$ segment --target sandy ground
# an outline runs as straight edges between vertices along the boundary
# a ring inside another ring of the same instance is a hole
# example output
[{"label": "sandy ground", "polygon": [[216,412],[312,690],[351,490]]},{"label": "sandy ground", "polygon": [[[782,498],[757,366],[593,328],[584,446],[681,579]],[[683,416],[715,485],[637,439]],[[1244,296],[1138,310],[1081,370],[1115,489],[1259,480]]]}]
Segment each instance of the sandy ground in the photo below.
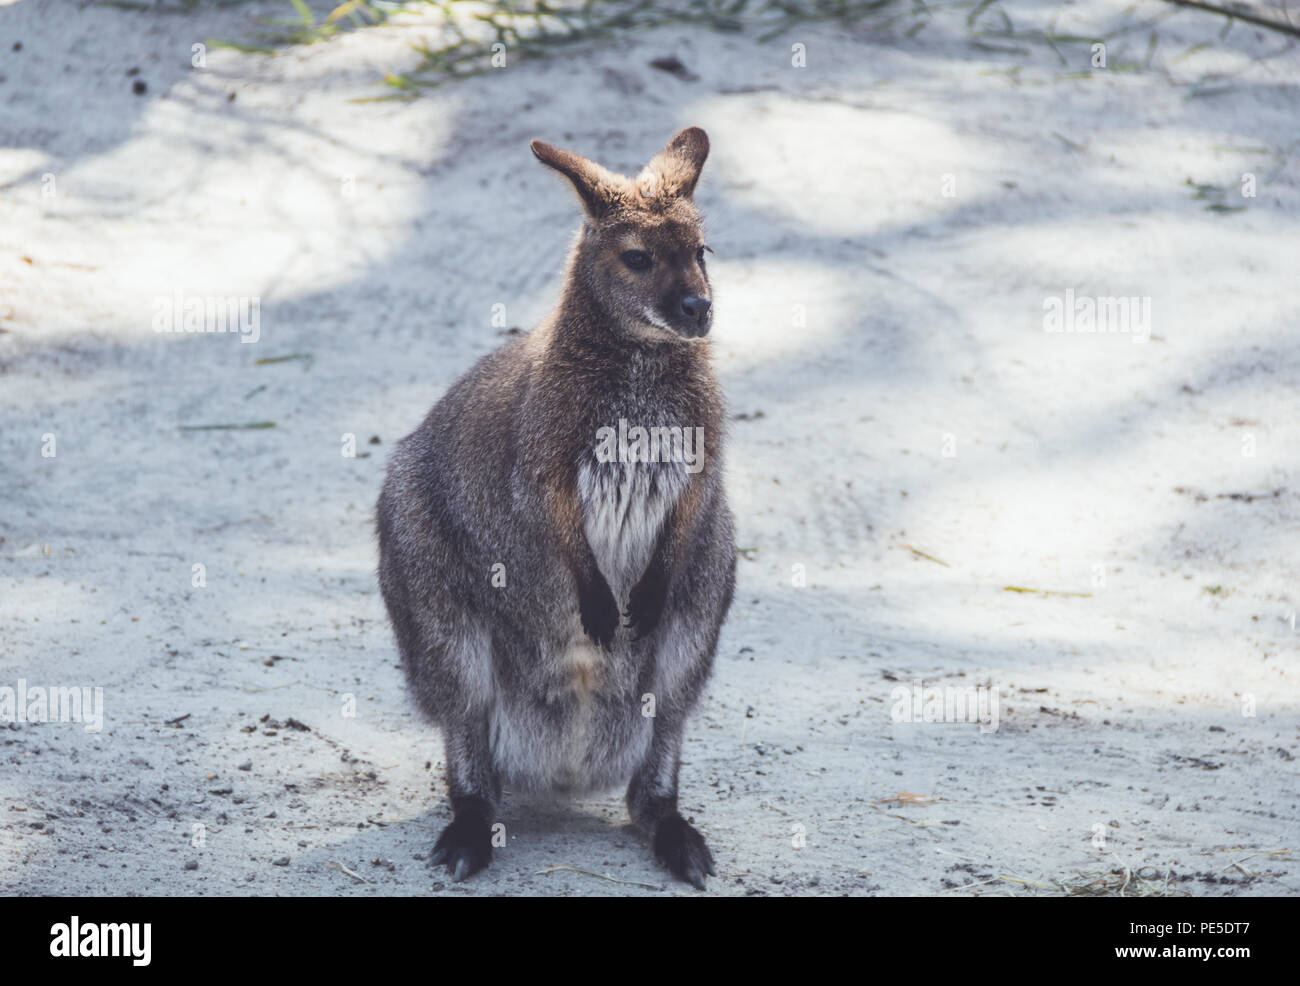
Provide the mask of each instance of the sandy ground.
[{"label": "sandy ground", "polygon": [[[0,10],[0,686],[103,688],[104,723],[0,723],[0,890],[8,894],[681,894],[627,823],[620,792],[570,805],[506,800],[507,844],[484,875],[454,886],[425,858],[446,819],[439,740],[409,707],[374,576],[373,507],[388,450],[475,358],[548,309],[577,212],[569,193],[527,153],[536,135],[631,172],[679,126],[705,126],[715,148],[699,192],[715,250],[716,356],[734,416],[728,480],[745,556],[709,695],[688,735],[681,800],[718,857],[710,894],[1039,894],[1090,883],[1204,896],[1300,893],[1300,679],[1295,622],[1300,571],[1298,244],[1297,50],[1286,38],[1156,3],[998,3],[974,22],[1021,38],[971,40],[966,3],[853,31],[810,25],[771,40],[676,27],[547,62],[522,62],[409,102],[366,103],[382,73],[411,67],[419,18],[269,58],[215,50],[193,69],[192,43],[242,34],[254,14],[285,14],[288,4],[266,3],[164,15],[27,0]],[[260,298],[260,338],[155,333],[156,300],[175,294]],[[912,684],[997,687],[999,727],[893,720],[893,689]],[[1044,303],[1064,294],[1150,298],[1150,333],[1047,333]],[[1092,69],[1088,43],[1043,41],[1055,32],[1107,39],[1107,69]],[[699,78],[682,81],[647,64],[673,53]],[[181,430],[183,426],[259,423],[274,429]]]}]

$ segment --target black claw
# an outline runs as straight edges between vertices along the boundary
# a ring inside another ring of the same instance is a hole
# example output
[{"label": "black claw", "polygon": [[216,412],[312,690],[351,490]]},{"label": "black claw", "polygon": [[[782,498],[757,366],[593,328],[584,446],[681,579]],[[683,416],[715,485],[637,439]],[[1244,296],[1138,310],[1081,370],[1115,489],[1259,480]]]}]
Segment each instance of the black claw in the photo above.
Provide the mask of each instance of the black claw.
[{"label": "black claw", "polygon": [[689,883],[699,890],[705,890],[705,876],[716,874],[713,859],[702,835],[678,814],[674,813],[660,821],[656,828],[653,839],[653,845],[656,858],[677,878]]},{"label": "black claw", "polygon": [[636,631],[636,640],[644,639],[656,628],[660,621],[666,604],[668,585],[668,580],[656,565],[651,565],[630,593],[627,625]]},{"label": "black claw", "polygon": [[607,582],[598,571],[589,583],[579,587],[579,614],[584,632],[600,647],[607,650],[611,647],[622,616],[619,607]]},{"label": "black claw", "polygon": [[491,859],[491,829],[486,821],[477,817],[462,817],[456,819],[442,831],[430,859],[430,863],[435,866],[444,865],[453,882],[460,882],[487,866]]}]

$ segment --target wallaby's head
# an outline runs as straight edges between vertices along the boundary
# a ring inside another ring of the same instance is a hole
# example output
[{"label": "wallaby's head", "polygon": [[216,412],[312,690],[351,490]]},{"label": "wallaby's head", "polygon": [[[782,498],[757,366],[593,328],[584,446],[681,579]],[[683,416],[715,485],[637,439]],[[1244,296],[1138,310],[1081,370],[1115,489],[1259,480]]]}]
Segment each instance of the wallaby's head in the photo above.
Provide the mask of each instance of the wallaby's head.
[{"label": "wallaby's head", "polygon": [[573,255],[569,276],[579,280],[610,320],[614,332],[655,343],[700,338],[712,327],[711,291],[705,264],[706,249],[700,216],[691,198],[710,147],[705,131],[694,127],[679,132],[635,179],[616,174],[578,155],[534,139],[530,148],[540,161],[564,175],[577,191],[584,210],[584,224]]}]

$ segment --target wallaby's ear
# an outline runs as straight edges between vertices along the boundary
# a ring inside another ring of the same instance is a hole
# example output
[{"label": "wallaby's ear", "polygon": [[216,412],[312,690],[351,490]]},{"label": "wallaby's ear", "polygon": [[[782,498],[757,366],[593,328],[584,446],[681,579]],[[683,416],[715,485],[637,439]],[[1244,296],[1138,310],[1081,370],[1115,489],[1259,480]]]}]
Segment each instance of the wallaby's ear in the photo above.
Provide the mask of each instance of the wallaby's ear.
[{"label": "wallaby's ear", "polygon": [[623,197],[622,179],[599,165],[581,156],[538,140],[531,140],[530,148],[539,161],[568,178],[579,195],[588,214],[597,219],[607,215]]},{"label": "wallaby's ear", "polygon": [[676,134],[664,149],[649,162],[636,181],[643,198],[691,198],[709,151],[709,141],[706,132],[697,127],[690,127]]}]

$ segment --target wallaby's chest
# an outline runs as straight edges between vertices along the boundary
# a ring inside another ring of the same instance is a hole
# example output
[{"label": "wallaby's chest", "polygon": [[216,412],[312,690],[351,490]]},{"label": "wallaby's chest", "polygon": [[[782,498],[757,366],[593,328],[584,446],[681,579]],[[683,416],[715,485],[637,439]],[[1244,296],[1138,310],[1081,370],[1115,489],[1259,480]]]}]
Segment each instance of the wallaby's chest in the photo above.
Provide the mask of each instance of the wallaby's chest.
[{"label": "wallaby's chest", "polygon": [[649,563],[665,522],[690,478],[683,464],[671,462],[591,462],[584,464],[579,473],[579,497],[586,535],[598,565],[618,598],[625,599]]},{"label": "wallaby's chest", "polygon": [[600,568],[616,596],[624,602],[649,563],[667,520],[689,484],[703,468],[706,439],[702,409],[689,397],[690,389],[682,386],[683,377],[651,359],[635,356],[623,367],[621,378],[612,382],[595,403],[598,409],[592,444],[583,451],[578,476],[578,495],[586,536]]}]

